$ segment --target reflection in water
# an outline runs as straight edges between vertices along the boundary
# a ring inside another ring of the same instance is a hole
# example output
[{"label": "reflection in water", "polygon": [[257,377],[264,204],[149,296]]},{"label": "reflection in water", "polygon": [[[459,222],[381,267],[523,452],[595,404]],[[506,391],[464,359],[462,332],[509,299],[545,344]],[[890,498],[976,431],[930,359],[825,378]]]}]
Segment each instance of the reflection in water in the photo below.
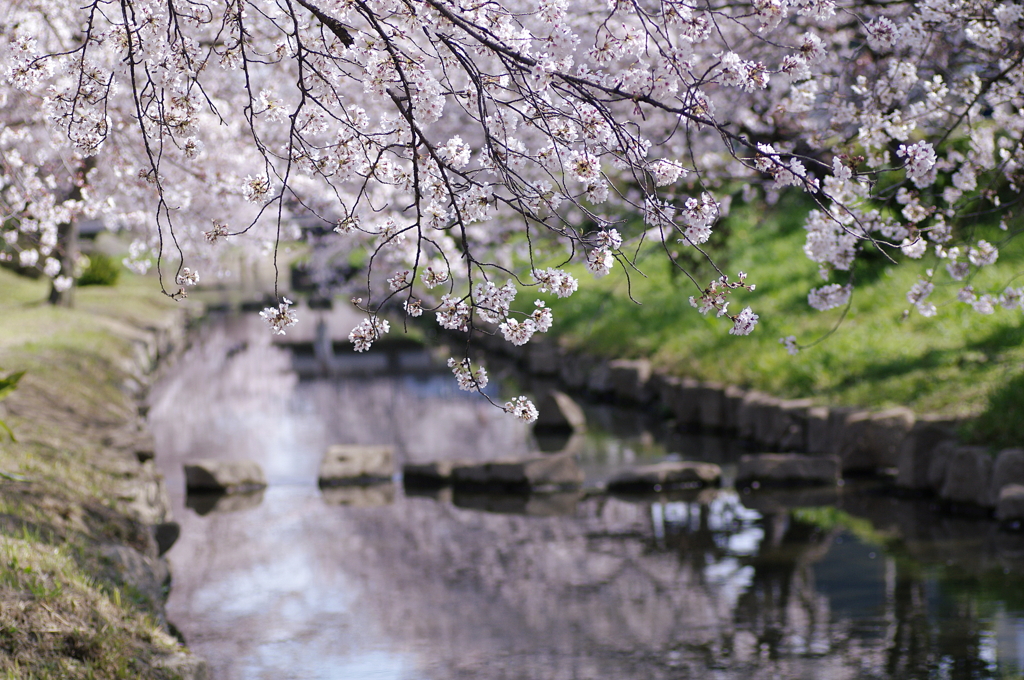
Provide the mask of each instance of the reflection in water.
[{"label": "reflection in water", "polygon": [[[315,479],[321,454],[331,444],[392,444],[400,463],[441,459],[483,460],[532,452],[540,447],[527,428],[478,399],[458,392],[445,372],[425,372],[423,357],[384,361],[383,366],[417,365],[415,374],[389,373],[297,381],[288,356],[248,321],[216,324],[155,394],[150,418],[183,533],[169,554],[175,578],[168,613],[197,652],[210,660],[215,678],[489,679],[676,678],[1014,678],[1024,649],[1024,591],[1021,586],[1024,543],[984,523],[938,517],[920,504],[845,490],[739,496],[728,489],[622,499],[588,492],[517,497],[473,495],[445,489],[405,493],[400,484],[318,490]],[[739,449],[719,439],[654,437],[637,416],[599,409],[589,413],[595,431],[560,445],[578,452],[590,485],[626,465],[681,453],[729,465]],[[191,458],[251,458],[264,466],[271,486],[259,498],[184,500],[181,464]],[[833,501],[845,509],[791,512],[793,506],[823,506]]]}]

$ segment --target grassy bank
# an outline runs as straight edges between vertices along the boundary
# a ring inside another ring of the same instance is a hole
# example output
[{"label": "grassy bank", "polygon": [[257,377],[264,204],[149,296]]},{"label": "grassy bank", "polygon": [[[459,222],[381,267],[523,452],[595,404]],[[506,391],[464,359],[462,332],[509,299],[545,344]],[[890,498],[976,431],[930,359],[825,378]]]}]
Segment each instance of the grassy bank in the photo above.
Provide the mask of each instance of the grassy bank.
[{"label": "grassy bank", "polygon": [[77,290],[74,310],[45,305],[48,285],[0,270],[0,363],[4,373],[26,370],[18,389],[0,405],[0,417],[11,426],[18,441],[0,441],[0,678],[172,678],[187,674],[194,664],[162,624],[162,594],[140,586],[128,557],[136,556],[135,573],[158,564],[154,539],[137,502],[140,488],[153,481],[152,468],[139,463],[132,440],[140,428],[133,392],[146,381],[146,365],[153,358],[155,330],[180,323],[181,307],[162,300],[149,281],[129,278],[115,287],[90,287]]},{"label": "grassy bank", "polygon": [[[735,208],[711,243],[717,262],[734,278],[737,271],[747,271],[757,290],[736,295],[730,309],[735,312],[749,303],[760,316],[760,324],[750,337],[731,336],[726,320],[701,317],[687,302],[697,289],[682,275],[672,272],[664,252],[656,248],[641,252],[639,267],[643,274],[632,273],[628,281],[617,264],[612,275],[583,287],[574,297],[550,303],[556,315],[555,331],[567,345],[611,357],[649,357],[659,366],[674,373],[761,389],[785,397],[816,397],[821,403],[880,407],[905,404],[919,412],[979,419],[967,428],[972,438],[1000,445],[1024,444],[1020,424],[1024,419],[1024,314],[999,308],[992,316],[982,316],[956,300],[956,285],[942,272],[932,298],[940,308],[937,317],[925,318],[916,313],[903,320],[907,291],[928,266],[940,267],[930,254],[924,261],[894,267],[879,256],[857,265],[857,286],[849,312],[836,332],[817,344],[839,321],[844,310],[814,311],[807,303],[807,290],[823,284],[814,265],[801,253],[805,235],[801,222],[808,206],[787,202],[767,212],[746,205]],[[998,285],[1000,290],[1024,270],[1024,243],[1018,240],[1001,247],[999,262],[983,271],[973,283],[979,290]],[[807,347],[796,356],[788,355],[778,339],[793,334]],[[694,260],[702,286],[713,277],[712,269]],[[978,233],[996,244],[1006,235],[994,229]]]}]

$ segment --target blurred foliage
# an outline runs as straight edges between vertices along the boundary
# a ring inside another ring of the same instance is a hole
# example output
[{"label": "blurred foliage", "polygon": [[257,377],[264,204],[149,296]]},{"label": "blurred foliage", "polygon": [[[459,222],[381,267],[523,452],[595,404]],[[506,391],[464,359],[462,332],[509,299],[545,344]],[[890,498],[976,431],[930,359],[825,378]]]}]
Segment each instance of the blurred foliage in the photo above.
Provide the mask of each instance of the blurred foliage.
[{"label": "blurred foliage", "polygon": [[[0,401],[2,401],[10,395],[16,388],[19,381],[25,372],[21,371],[16,373],[11,374],[5,377],[0,378]],[[4,432],[9,436],[12,441],[16,441],[14,433],[4,420],[0,419],[0,431]]]},{"label": "blurred foliage", "polygon": [[121,265],[113,258],[105,254],[96,252],[89,255],[87,264],[77,282],[78,286],[90,286],[94,285],[105,286],[113,286],[117,284],[121,273]]}]

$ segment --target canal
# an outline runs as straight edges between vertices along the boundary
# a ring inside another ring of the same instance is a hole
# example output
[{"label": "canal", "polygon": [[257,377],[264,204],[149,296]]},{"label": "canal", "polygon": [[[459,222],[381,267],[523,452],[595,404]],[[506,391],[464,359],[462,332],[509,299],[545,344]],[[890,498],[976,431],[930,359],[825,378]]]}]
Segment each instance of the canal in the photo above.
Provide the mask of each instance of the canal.
[{"label": "canal", "polygon": [[[538,441],[530,429],[478,397],[458,390],[443,362],[445,351],[407,348],[340,356],[329,376],[310,369],[309,359],[273,343],[257,318],[224,318],[207,323],[194,345],[153,392],[149,418],[182,536],[167,554],[174,574],[167,615],[195,652],[208,660],[213,680],[264,678],[380,680],[527,680],[891,678],[1019,678],[1024,667],[1024,540],[989,521],[941,515],[928,501],[897,498],[877,481],[851,482],[838,489],[742,493],[729,489],[617,498],[595,490],[621,468],[674,457],[720,463],[727,479],[744,447],[732,439],[676,433],[645,413],[590,405],[587,434]],[[575,451],[588,478],[584,491],[525,498],[407,490],[400,484],[322,492],[315,481],[321,456],[332,443],[392,445],[399,463],[489,459],[558,450]],[[200,458],[247,459],[259,462],[269,478],[266,491],[214,501],[185,496],[182,463]],[[496,399],[518,393],[526,379],[495,364],[491,388]]]}]

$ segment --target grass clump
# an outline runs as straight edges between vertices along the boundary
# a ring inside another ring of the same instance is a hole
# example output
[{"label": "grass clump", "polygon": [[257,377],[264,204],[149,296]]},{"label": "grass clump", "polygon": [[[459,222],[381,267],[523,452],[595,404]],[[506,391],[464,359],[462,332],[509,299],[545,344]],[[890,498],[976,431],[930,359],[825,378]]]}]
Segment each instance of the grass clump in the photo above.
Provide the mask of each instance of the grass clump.
[{"label": "grass clump", "polygon": [[[687,300],[700,291],[683,275],[672,269],[660,244],[640,250],[637,269],[625,277],[617,267],[610,276],[584,287],[570,299],[549,302],[557,318],[553,330],[567,346],[608,356],[647,357],[669,372],[761,389],[785,397],[816,397],[821,403],[882,407],[904,404],[918,411],[962,418],[981,416],[970,432],[977,439],[1007,445],[1020,418],[999,425],[1004,413],[1024,413],[1024,392],[1020,370],[1024,363],[1024,319],[1020,311],[1001,310],[984,317],[955,299],[959,286],[940,271],[932,298],[940,307],[937,317],[903,314],[909,307],[905,294],[929,266],[942,266],[927,260],[894,265],[878,253],[863,259],[853,272],[856,286],[848,314],[842,308],[819,313],[807,304],[808,290],[824,284],[815,265],[801,254],[806,234],[801,224],[809,206],[798,197],[785,197],[771,212],[750,204],[735,207],[722,228],[727,234],[711,252],[733,281],[738,271],[747,271],[756,291],[735,293],[729,311],[735,313],[750,304],[761,320],[751,337],[731,336],[727,320],[700,316]],[[979,290],[1005,287],[1024,267],[1024,245],[1019,240],[1001,244],[999,262],[979,272],[972,283]],[[805,347],[797,356],[788,355],[779,339],[793,334]],[[718,273],[695,259],[697,283],[705,286]],[[834,275],[832,282],[845,283],[845,279]]]}]

